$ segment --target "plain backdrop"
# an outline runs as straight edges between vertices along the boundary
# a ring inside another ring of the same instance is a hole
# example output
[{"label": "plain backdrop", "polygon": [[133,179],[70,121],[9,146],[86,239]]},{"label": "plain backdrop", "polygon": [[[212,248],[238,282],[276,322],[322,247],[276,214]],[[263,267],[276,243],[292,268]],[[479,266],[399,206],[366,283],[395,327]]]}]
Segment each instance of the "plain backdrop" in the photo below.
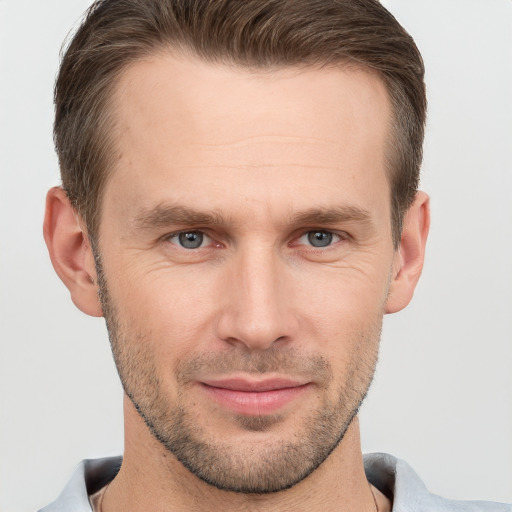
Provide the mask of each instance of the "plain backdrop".
[{"label": "plain backdrop", "polygon": [[[448,497],[512,502],[512,19],[512,0],[387,0],[386,5],[415,38],[426,62],[429,109],[422,188],[431,194],[433,219],[425,270],[413,303],[402,313],[386,318],[379,366],[373,387],[361,413],[363,450],[387,451],[407,460],[423,478],[430,490]],[[45,191],[60,181],[52,143],[52,93],[60,45],[89,2],[85,0],[0,0],[0,168],[0,508],[1,512],[31,511],[56,498],[79,459],[122,453],[122,393],[112,361],[103,320],[88,318],[75,309],[50,264],[41,234]]]}]

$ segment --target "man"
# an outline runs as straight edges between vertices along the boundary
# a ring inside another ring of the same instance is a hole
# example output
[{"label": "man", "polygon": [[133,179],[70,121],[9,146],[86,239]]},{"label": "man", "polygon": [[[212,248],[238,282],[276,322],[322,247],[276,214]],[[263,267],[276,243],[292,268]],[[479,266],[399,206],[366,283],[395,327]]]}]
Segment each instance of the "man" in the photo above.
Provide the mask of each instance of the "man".
[{"label": "man", "polygon": [[375,370],[383,314],[399,311],[409,303],[421,272],[429,223],[428,197],[417,190],[426,106],[421,58],[412,39],[376,1],[268,1],[168,2],[144,0],[96,2],[65,53],[56,87],[55,137],[64,185],[48,192],[45,234],[54,268],[69,289],[74,303],[88,315],[105,316],[115,360],[125,392],[125,457],[82,463],[59,499],[43,510],[298,510],[512,510],[508,505],[452,502],[430,495],[407,464],[385,455],[361,456],[357,415]]}]

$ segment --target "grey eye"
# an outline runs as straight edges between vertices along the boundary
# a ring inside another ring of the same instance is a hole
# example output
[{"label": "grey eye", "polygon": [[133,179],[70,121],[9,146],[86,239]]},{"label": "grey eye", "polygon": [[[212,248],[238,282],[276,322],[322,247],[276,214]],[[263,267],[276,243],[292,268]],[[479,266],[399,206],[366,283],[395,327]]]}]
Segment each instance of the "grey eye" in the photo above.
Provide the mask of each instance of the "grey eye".
[{"label": "grey eye", "polygon": [[333,239],[333,234],[329,232],[321,231],[311,231],[307,233],[307,237],[308,241],[312,246],[317,247],[324,247],[328,246],[332,243]]},{"label": "grey eye", "polygon": [[184,248],[189,249],[196,249],[200,247],[203,243],[204,238],[203,233],[199,232],[182,232],[177,235],[178,241],[180,245]]}]

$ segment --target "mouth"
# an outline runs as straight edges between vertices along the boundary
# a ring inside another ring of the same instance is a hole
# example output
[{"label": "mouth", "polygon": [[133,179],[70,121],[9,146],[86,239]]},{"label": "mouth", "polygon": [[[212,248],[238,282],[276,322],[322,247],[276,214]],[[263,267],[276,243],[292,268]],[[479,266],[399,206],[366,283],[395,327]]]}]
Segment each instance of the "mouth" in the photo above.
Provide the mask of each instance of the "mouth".
[{"label": "mouth", "polygon": [[311,382],[302,382],[285,378],[275,378],[259,380],[240,378],[228,378],[202,381],[201,386],[204,392],[220,406],[238,414],[249,416],[263,416],[276,413],[287,405],[296,400],[306,392],[311,386]]}]

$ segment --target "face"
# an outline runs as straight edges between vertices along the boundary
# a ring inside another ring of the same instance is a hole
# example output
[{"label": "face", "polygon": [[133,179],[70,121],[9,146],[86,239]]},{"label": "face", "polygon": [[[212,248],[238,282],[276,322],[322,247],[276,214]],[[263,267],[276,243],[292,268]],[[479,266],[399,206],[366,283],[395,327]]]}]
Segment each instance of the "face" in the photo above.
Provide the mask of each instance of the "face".
[{"label": "face", "polygon": [[316,469],[340,442],[368,389],[376,362],[380,330],[395,257],[391,235],[389,189],[385,171],[385,154],[390,112],[384,85],[373,74],[352,69],[292,69],[263,73],[224,67],[162,54],[132,65],[122,77],[114,99],[120,159],[105,188],[97,258],[103,305],[118,369],[126,392],[153,435],[189,470],[216,487],[241,492],[272,492],[292,486]]}]

